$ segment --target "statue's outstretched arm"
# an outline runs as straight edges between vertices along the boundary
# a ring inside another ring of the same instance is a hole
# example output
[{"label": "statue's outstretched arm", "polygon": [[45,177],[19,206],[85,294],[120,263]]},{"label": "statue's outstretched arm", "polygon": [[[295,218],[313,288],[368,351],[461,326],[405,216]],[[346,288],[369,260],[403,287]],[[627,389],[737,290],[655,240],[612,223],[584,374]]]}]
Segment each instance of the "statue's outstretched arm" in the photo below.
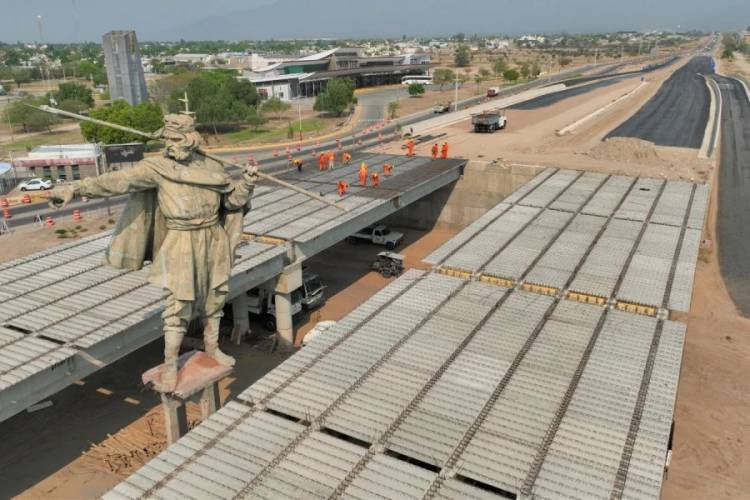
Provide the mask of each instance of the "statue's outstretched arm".
[{"label": "statue's outstretched arm", "polygon": [[247,205],[253,193],[254,187],[258,178],[257,171],[257,167],[247,167],[243,173],[241,179],[232,182],[230,192],[225,196],[224,203],[224,207],[229,210],[237,210]]},{"label": "statue's outstretched arm", "polygon": [[75,195],[93,197],[106,197],[151,189],[157,187],[160,176],[151,168],[141,162],[131,168],[94,177],[90,177],[73,183],[60,189],[55,189],[52,194],[50,204],[57,208],[65,206],[73,199]]}]

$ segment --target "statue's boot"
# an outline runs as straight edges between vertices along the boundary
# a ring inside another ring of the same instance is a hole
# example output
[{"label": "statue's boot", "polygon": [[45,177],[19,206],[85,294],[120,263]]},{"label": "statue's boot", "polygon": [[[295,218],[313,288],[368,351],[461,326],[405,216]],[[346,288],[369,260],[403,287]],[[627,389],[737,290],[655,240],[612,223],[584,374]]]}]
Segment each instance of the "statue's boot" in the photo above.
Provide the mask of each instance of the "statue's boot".
[{"label": "statue's boot", "polygon": [[220,320],[219,316],[214,318],[207,318],[205,321],[205,326],[203,334],[205,350],[206,354],[216,360],[220,365],[230,367],[235,365],[235,358],[226,354],[219,349],[219,326]]},{"label": "statue's boot", "polygon": [[186,327],[182,325],[170,325],[165,322],[164,333],[165,348],[164,351],[164,363],[162,367],[159,390],[163,392],[174,392],[177,383],[178,367],[178,357],[183,338],[186,332]]}]

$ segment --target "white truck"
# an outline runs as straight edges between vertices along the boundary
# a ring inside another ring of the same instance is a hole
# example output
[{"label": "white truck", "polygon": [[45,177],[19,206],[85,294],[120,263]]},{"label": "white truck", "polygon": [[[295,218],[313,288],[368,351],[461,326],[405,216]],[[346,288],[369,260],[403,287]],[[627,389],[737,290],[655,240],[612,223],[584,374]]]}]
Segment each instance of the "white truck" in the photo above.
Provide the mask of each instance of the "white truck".
[{"label": "white truck", "polygon": [[361,241],[368,241],[374,244],[385,246],[388,250],[392,250],[402,243],[404,237],[403,233],[392,231],[384,225],[380,224],[374,226],[370,226],[350,236],[348,240],[352,243],[358,243]]},{"label": "white truck", "polygon": [[[291,301],[292,315],[295,316],[305,309],[309,310],[320,306],[325,300],[324,292],[325,288],[319,276],[313,273],[303,272],[303,285],[291,292]],[[275,292],[271,286],[260,286],[247,291],[248,299],[248,313],[260,317],[264,327],[269,331],[276,331],[276,323]]]}]

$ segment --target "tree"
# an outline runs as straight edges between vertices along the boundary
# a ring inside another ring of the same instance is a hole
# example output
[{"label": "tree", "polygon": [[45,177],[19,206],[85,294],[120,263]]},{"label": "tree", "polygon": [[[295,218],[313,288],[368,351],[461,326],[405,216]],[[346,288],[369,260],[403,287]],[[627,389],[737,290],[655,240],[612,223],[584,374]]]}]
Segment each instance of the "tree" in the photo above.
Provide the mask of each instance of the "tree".
[{"label": "tree", "polygon": [[325,90],[316,97],[313,110],[321,112],[327,112],[340,117],[348,107],[355,102],[354,91],[354,84],[350,78],[332,78],[328,83]]},{"label": "tree", "polygon": [[465,34],[461,32],[453,36],[454,40],[460,43],[463,43],[465,40]]},{"label": "tree", "polygon": [[507,62],[504,58],[501,57],[494,60],[492,66],[492,70],[495,75],[498,76],[504,73],[508,69]]},{"label": "tree", "polygon": [[534,78],[538,78],[541,73],[541,69],[540,64],[536,63],[532,66],[531,71],[531,76]]},{"label": "tree", "polygon": [[46,97],[34,97],[30,96],[14,102],[6,107],[2,121],[9,122],[14,126],[21,126],[25,132],[49,130],[51,126],[59,121],[54,115],[29,107],[47,104]]},{"label": "tree", "polygon": [[[111,106],[95,109],[90,112],[91,117],[137,129],[146,132],[154,132],[163,126],[163,114],[160,106],[154,103],[146,102],[133,106],[122,100],[116,100]],[[80,122],[81,133],[88,142],[101,142],[107,144],[135,142],[144,142],[144,137],[132,134],[87,122]]]},{"label": "tree", "polygon": [[727,47],[725,47],[722,52],[721,57],[721,59],[733,60],[734,58],[734,52],[731,48]]},{"label": "tree", "polygon": [[102,62],[94,62],[87,60],[82,60],[78,63],[77,74],[89,80],[95,85],[103,85],[108,83],[107,78],[106,71]]},{"label": "tree", "polygon": [[452,83],[455,78],[455,74],[452,70],[445,68],[442,68],[434,70],[433,75],[433,83],[440,85],[440,90],[442,90],[444,85],[448,83]]},{"label": "tree", "polygon": [[518,71],[514,69],[508,69],[503,72],[503,78],[508,81],[515,82],[519,77],[520,76]]},{"label": "tree", "polygon": [[454,61],[456,66],[461,67],[466,67],[470,65],[471,61],[471,54],[468,46],[464,44],[460,44],[456,49],[454,56]]},{"label": "tree", "polygon": [[520,70],[520,74],[523,79],[528,79],[529,76],[531,71],[527,63],[525,63],[521,65]]},{"label": "tree", "polygon": [[391,119],[392,119],[396,118],[396,114],[398,109],[400,105],[398,101],[396,100],[397,101],[392,101],[388,103],[388,113]]},{"label": "tree", "polygon": [[16,84],[19,89],[20,89],[23,83],[29,83],[32,79],[32,73],[30,70],[23,68],[18,68],[13,70],[12,74],[12,78]]},{"label": "tree", "polygon": [[290,109],[290,104],[284,101],[277,97],[271,97],[264,102],[262,106],[262,111],[265,113],[275,113],[277,118],[280,118],[281,113]]},{"label": "tree", "polygon": [[491,73],[488,69],[484,68],[480,68],[478,72],[478,73],[484,81],[490,77]]},{"label": "tree", "polygon": [[[264,124],[268,121],[262,113],[257,110],[257,108],[249,108],[249,109],[245,116],[245,122],[252,127],[255,132]],[[289,125],[291,128],[291,123]],[[293,130],[292,135],[293,137]]]},{"label": "tree", "polygon": [[561,67],[564,67],[572,63],[572,59],[568,57],[561,57],[558,61]]},{"label": "tree", "polygon": [[[83,105],[86,107],[94,107],[94,101],[91,89],[88,87],[79,83],[73,82],[60,83],[57,91],[52,92],[52,97],[57,101],[59,106],[64,108],[66,101],[73,101],[77,103],[74,107],[78,107],[78,105]],[[68,105],[69,109],[72,106]]]},{"label": "tree", "polygon": [[425,94],[425,87],[423,84],[419,83],[413,83],[408,86],[408,92],[411,97],[416,97],[421,96]]}]

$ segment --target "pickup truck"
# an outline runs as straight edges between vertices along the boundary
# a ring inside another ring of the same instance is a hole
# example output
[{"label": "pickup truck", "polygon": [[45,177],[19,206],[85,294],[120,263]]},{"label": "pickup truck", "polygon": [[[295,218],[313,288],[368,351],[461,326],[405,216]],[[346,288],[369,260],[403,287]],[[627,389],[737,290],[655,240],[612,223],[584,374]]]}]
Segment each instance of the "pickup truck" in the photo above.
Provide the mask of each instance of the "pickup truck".
[{"label": "pickup truck", "polygon": [[450,104],[438,104],[433,107],[433,113],[436,114],[442,114],[446,113],[450,111]]},{"label": "pickup truck", "polygon": [[389,250],[393,250],[403,241],[404,235],[399,232],[392,231],[382,224],[381,225],[371,226],[360,231],[349,237],[349,241],[352,243],[357,243],[361,241],[368,241],[374,244],[384,246]]},{"label": "pickup truck", "polygon": [[505,129],[507,123],[507,119],[504,113],[500,111],[489,111],[472,115],[472,123],[474,132],[478,133],[483,132],[493,133],[497,130]]}]

